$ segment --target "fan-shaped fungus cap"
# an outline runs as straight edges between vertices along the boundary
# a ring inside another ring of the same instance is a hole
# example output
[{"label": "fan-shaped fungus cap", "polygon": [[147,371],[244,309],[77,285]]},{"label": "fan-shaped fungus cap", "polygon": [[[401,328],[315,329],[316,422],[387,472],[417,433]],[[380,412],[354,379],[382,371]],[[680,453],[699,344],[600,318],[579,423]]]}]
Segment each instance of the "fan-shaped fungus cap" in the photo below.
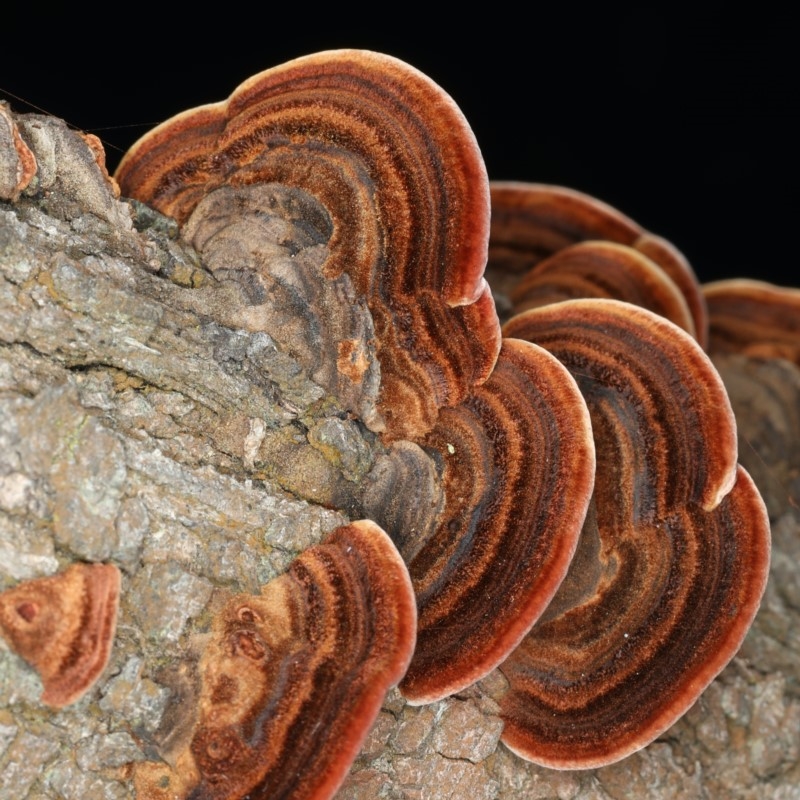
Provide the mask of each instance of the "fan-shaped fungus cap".
[{"label": "fan-shaped fungus cap", "polygon": [[215,617],[209,641],[199,662],[200,686],[196,722],[189,741],[169,759],[178,765],[174,771],[164,764],[140,763],[134,767],[137,796],[155,800],[182,798],[290,798],[301,800],[331,798],[341,783],[377,715],[387,690],[403,677],[414,648],[416,615],[413,592],[405,565],[388,536],[373,522],[361,521],[336,529],[319,545],[305,551],[284,575],[264,586],[260,595],[233,595]]},{"label": "fan-shaped fungus cap", "polygon": [[800,290],[778,286],[765,282],[747,279],[729,279],[704,285],[703,290],[709,310],[710,332],[709,350],[712,354],[738,352],[748,355],[769,358],[783,358],[800,366]]},{"label": "fan-shaped fungus cap", "polygon": [[518,275],[563,248],[587,240],[605,240],[629,246],[641,252],[661,267],[684,295],[694,322],[694,334],[702,347],[706,344],[708,323],[703,297],[694,272],[685,257],[668,241],[652,234],[613,207],[579,191],[558,186],[517,182],[493,182],[491,186],[492,215],[489,254],[489,269],[501,275]]},{"label": "fan-shaped fungus cap", "polygon": [[26,581],[0,594],[0,633],[17,653],[39,672],[44,688],[41,701],[55,708],[60,708],[78,700],[91,688],[107,665],[115,633],[120,589],[120,572],[114,565],[76,563],[57,575]]},{"label": "fan-shaped fungus cap", "polygon": [[407,536],[413,552],[406,554],[406,537],[400,532],[399,545],[408,562],[419,609],[418,642],[412,663],[400,689],[414,703],[430,702],[456,692],[485,676],[505,658],[544,610],[564,576],[575,549],[591,493],[594,474],[594,450],[588,413],[574,380],[555,357],[529,343],[506,338],[493,374],[459,406],[442,410],[436,427],[421,444],[440,461],[446,502],[435,527],[421,547],[416,537]]},{"label": "fan-shaped fungus cap", "polygon": [[691,334],[695,333],[694,323],[684,296],[662,268],[641,252],[625,245],[604,241],[585,241],[562,249],[539,263],[522,277],[511,295],[515,314],[528,309],[568,299],[591,298],[617,299],[646,308],[668,319]]},{"label": "fan-shaped fungus cap", "polygon": [[641,308],[611,300],[575,300],[526,312],[508,322],[505,333],[535,341],[555,355],[574,375],[589,406],[597,453],[597,471],[592,505],[571,570],[544,616],[502,667],[512,687],[501,703],[506,726],[502,737],[512,750],[538,763],[557,768],[589,768],[611,763],[646,745],[681,716],[737,650],[755,614],[766,583],[770,546],[768,517],[762,501],[749,476],[736,465],[736,433],[732,412],[719,376],[697,344],[673,324]]},{"label": "fan-shaped fungus cap", "polygon": [[116,174],[123,194],[139,199],[184,223],[202,198],[217,187],[275,183],[307,192],[325,208],[331,219],[330,254],[322,269],[329,278],[346,272],[368,304],[373,317],[382,376],[380,403],[390,438],[411,438],[431,430],[439,406],[457,404],[492,371],[501,340],[493,302],[484,278],[489,226],[489,191],[485,167],[472,131],[452,99],[425,75],[392,57],[366,51],[341,49],[301,58],[258,74],[241,85],[226,102],[186,111],[147,134],[125,156]]}]

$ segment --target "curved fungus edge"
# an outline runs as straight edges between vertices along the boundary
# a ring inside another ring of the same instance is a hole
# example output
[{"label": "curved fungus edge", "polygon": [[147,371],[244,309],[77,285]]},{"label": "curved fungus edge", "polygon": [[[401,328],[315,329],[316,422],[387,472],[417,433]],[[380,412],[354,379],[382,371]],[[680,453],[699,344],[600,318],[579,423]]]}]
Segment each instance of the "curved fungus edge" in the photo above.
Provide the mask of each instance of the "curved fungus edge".
[{"label": "curved fungus edge", "polygon": [[416,638],[416,606],[406,566],[390,539],[377,524],[364,519],[336,529],[322,543],[303,552],[284,574],[263,587],[259,595],[229,595],[213,618],[210,637],[203,648],[198,667],[199,686],[196,717],[190,733],[162,763],[138,762],[132,766],[137,795],[153,800],[202,797],[208,800],[290,797],[294,800],[327,800],[337,791],[377,715],[387,691],[405,675]]},{"label": "curved fungus edge", "polygon": [[439,407],[457,404],[490,373],[499,352],[500,332],[491,294],[484,280],[490,215],[488,177],[474,134],[453,100],[437,84],[412,67],[392,57],[362,50],[334,50],[300,58],[255,75],[235,90],[227,101],[183,112],[142,137],[124,157],[115,175],[123,192],[184,223],[202,198],[217,187],[277,183],[309,192],[328,210],[332,224],[328,258],[322,268],[329,278],[347,272],[373,314],[382,381],[380,401],[387,439],[414,438],[432,429]]},{"label": "curved fungus edge", "polygon": [[718,281],[706,284],[702,287],[709,311],[710,340],[709,349],[712,354],[738,352],[757,358],[782,358],[800,366],[800,290],[776,285],[762,281],[738,278]]},{"label": "curved fungus edge", "polygon": [[631,247],[657,264],[682,292],[693,320],[693,333],[703,348],[707,347],[708,319],[704,299],[696,276],[690,264],[680,251],[667,240],[646,231],[637,223],[612,206],[585,193],[561,186],[533,183],[492,181],[491,186],[492,219],[488,268],[499,281],[514,285],[518,275],[567,247],[589,240],[602,240]]},{"label": "curved fungus edge", "polygon": [[767,578],[770,545],[769,522],[762,498],[743,469],[736,464],[735,424],[721,379],[697,343],[677,327],[650,312],[612,300],[578,300],[528,311],[507,323],[505,333],[536,341],[553,353],[575,376],[589,407],[597,452],[597,473],[591,507],[571,569],[546,612],[520,646],[501,667],[512,687],[501,703],[506,726],[502,738],[516,752],[537,763],[558,769],[584,769],[610,764],[643,747],[678,719],[736,652],[757,611]]},{"label": "curved fungus edge", "polygon": [[414,537],[414,553],[408,562],[419,610],[418,644],[409,670],[399,689],[414,704],[432,702],[459,691],[485,676],[511,652],[546,607],[567,571],[586,512],[594,479],[595,459],[588,412],[574,380],[560,363],[542,348],[516,339],[505,339],[495,370],[460,406],[442,411],[436,427],[420,444],[440,461],[446,501],[434,528],[421,548]]}]

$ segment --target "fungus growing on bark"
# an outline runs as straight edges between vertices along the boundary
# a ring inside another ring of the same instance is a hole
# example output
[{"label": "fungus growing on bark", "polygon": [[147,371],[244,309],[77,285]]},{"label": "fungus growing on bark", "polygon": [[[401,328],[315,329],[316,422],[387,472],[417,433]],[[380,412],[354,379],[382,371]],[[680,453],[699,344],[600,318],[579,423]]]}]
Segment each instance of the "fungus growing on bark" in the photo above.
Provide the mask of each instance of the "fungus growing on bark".
[{"label": "fungus growing on bark", "polygon": [[[328,797],[342,779],[390,683],[399,680],[410,660],[415,622],[411,583],[417,596],[420,640],[401,689],[412,702],[425,702],[459,690],[486,674],[523,640],[503,666],[512,684],[504,703],[508,744],[526,757],[558,767],[606,764],[642,746],[675,720],[731,656],[752,619],[765,579],[769,537],[762,503],[744,472],[737,477],[733,419],[721,383],[697,344],[673,325],[625,303],[593,301],[527,314],[510,323],[507,335],[533,339],[565,362],[590,400],[602,473],[584,526],[594,466],[587,412],[575,382],[553,358],[529,343],[507,340],[502,349],[494,304],[483,276],[489,223],[488,182],[474,136],[453,101],[426,77],[396,59],[363,51],[333,51],[291,61],[245,81],[227,102],[186,111],[148,134],[125,156],[117,174],[122,191],[177,219],[215,277],[237,270],[247,272],[253,303],[235,319],[255,331],[263,314],[252,310],[274,291],[296,302],[298,313],[317,290],[300,286],[311,273],[340,283],[332,293],[367,304],[374,335],[321,300],[308,329],[328,329],[339,374],[356,384],[373,370],[361,340],[374,340],[380,367],[378,413],[371,417],[332,377],[321,382],[394,447],[400,466],[385,470],[408,486],[423,480],[434,530],[402,529],[409,516],[395,506],[387,516],[410,573],[387,589],[388,622],[367,618],[343,588],[371,598],[384,592],[375,563],[401,565],[393,547],[374,559],[358,555],[390,541],[373,523],[354,523],[346,537],[309,550],[259,597],[232,598],[219,613],[200,662],[198,712],[189,740],[168,758],[176,767],[136,766],[137,786],[148,798],[274,796],[291,787],[293,797]],[[570,189],[500,183],[493,189],[492,262],[515,273],[569,245],[600,238],[633,248],[661,266],[683,291],[701,342],[706,328],[703,301],[689,266],[675,249],[604,204]],[[288,223],[304,232],[289,244],[309,256],[300,269],[283,262],[262,276],[259,247],[281,243]],[[357,665],[389,657],[366,701]],[[588,566],[588,584],[567,569],[581,524],[580,565]],[[368,649],[366,628],[396,639],[399,650]],[[308,645],[299,648],[270,626],[276,615]],[[363,565],[346,578],[342,549]],[[346,651],[347,677],[341,684],[331,680]],[[304,365],[318,355],[309,336]],[[437,475],[419,459],[426,453],[437,463]],[[439,474],[444,488],[440,507],[434,485]],[[377,488],[364,506],[380,504]]]},{"label": "fungus growing on bark", "polygon": [[756,613],[767,578],[770,545],[769,524],[763,501],[746,473],[737,464],[735,423],[722,382],[707,357],[690,337],[668,321],[635,306],[611,300],[574,300],[525,312],[506,324],[505,334],[535,341],[555,355],[574,375],[589,406],[597,454],[597,474],[591,508],[572,567],[544,616],[502,667],[512,687],[503,700],[504,740],[513,751],[538,763],[557,768],[589,768],[611,763],[646,745],[678,719],[737,651]]},{"label": "fungus growing on bark", "polygon": [[78,700],[91,688],[107,665],[115,633],[120,589],[120,572],[114,565],[76,563],[57,575],[25,581],[0,594],[0,633],[17,653],[39,673],[44,687],[41,701],[55,708],[60,708]]},{"label": "fungus growing on bark", "polygon": [[[492,373],[500,348],[499,324],[483,274],[488,240],[488,180],[473,134],[450,97],[417,70],[386,56],[360,51],[335,51],[299,59],[255,76],[238,88],[226,103],[185,112],[146,135],[123,159],[117,174],[123,191],[176,218],[213,273],[250,266],[250,256],[242,245],[265,220],[303,221],[311,242],[328,248],[319,271],[331,282],[346,272],[370,309],[380,369],[379,410],[386,421],[387,439],[410,438],[436,455],[444,470],[445,502],[434,531],[390,530],[411,567],[422,618],[419,649],[404,689],[419,702],[446,695],[484,675],[500,662],[541,612],[564,573],[582,523],[592,479],[593,457],[586,410],[572,379],[550,357],[525,344],[508,345],[505,362]],[[306,279],[296,268],[289,279],[275,265],[260,287],[274,305],[269,317],[299,313],[316,321],[313,330],[330,329],[338,353],[351,339],[337,309],[318,293],[312,310],[298,287]],[[483,590],[492,609],[478,626],[473,591]],[[316,357],[332,348],[310,341],[304,350]],[[281,279],[298,302],[280,302]],[[546,530],[558,516],[558,536]],[[361,419],[379,430],[380,424],[360,413]],[[446,622],[451,636],[435,634]],[[504,402],[516,408],[514,416],[503,410]],[[542,378],[533,377],[541,362]]]},{"label": "fungus growing on bark", "polygon": [[588,505],[594,477],[594,450],[588,413],[576,384],[564,367],[546,351],[527,342],[506,338],[492,376],[459,406],[442,410],[436,428],[420,443],[440,461],[446,502],[434,530],[422,539],[398,533],[399,547],[409,566],[419,609],[418,643],[411,666],[399,688],[414,703],[431,702],[458,691],[485,676],[507,656],[546,607],[563,578],[573,554]]},{"label": "fungus growing on bark", "polygon": [[137,796],[155,800],[181,798],[267,798],[290,797],[294,800],[331,798],[340,785],[378,713],[386,693],[405,674],[415,643],[416,615],[413,592],[406,567],[388,536],[371,521],[360,521],[336,529],[319,545],[307,550],[291,564],[288,572],[263,587],[259,595],[230,595],[214,618],[210,638],[200,656],[196,718],[188,737],[165,759],[174,765],[139,762],[133,769]]},{"label": "fungus growing on bark", "polygon": [[605,240],[629,246],[639,251],[660,266],[683,294],[694,322],[694,335],[703,347],[707,341],[707,318],[704,300],[696,276],[684,256],[668,241],[650,233],[613,207],[579,191],[551,185],[516,182],[493,182],[491,188],[492,219],[489,252],[489,268],[499,284],[510,280],[512,287],[518,276],[542,260],[571,245],[588,240]]},{"label": "fungus growing on bark", "polygon": [[381,372],[380,408],[389,438],[412,438],[431,430],[440,406],[457,404],[491,372],[500,346],[499,326],[489,288],[483,278],[489,229],[489,191],[485,167],[472,131],[452,99],[426,76],[395,58],[366,51],[342,50],[309,55],[255,75],[239,87],[226,102],[186,111],[146,134],[124,157],[116,175],[123,192],[184,223],[201,200],[216,188],[275,183],[314,197],[329,217],[328,257],[321,268],[328,279],[347,273],[372,313]]},{"label": "fungus growing on bark", "polygon": [[710,327],[709,350],[712,354],[738,352],[751,356],[767,358],[783,358],[800,366],[800,290],[783,287],[752,279],[731,279],[705,284],[703,290],[708,306]]}]

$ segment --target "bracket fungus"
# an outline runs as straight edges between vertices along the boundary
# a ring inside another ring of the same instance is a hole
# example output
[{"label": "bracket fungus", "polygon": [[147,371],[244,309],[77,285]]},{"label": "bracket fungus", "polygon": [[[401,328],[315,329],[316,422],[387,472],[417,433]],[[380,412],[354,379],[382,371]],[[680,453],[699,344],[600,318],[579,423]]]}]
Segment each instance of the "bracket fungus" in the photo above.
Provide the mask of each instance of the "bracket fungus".
[{"label": "bracket fungus", "polygon": [[[441,466],[446,501],[434,525],[412,544],[410,531],[390,530],[410,565],[420,611],[419,644],[403,691],[418,702],[446,696],[485,675],[507,655],[545,606],[566,571],[587,508],[594,466],[588,416],[573,380],[550,356],[525,343],[508,344],[500,362],[500,329],[492,296],[483,277],[489,235],[489,183],[473,133],[453,101],[432,81],[401,61],[371,52],[345,50],[316,54],[258,74],[239,87],[227,102],[186,112],[150,132],[125,156],[116,174],[123,191],[174,217],[214,272],[250,265],[241,233],[266,219],[303,219],[314,243],[325,245],[326,257],[317,269],[331,282],[346,273],[371,314],[380,373],[378,407],[387,442],[407,438],[428,450]],[[328,329],[336,340],[333,348],[308,341],[307,353],[336,351],[352,340],[331,302],[311,311],[298,287],[305,279],[293,265],[290,279],[273,264],[270,278],[262,278],[261,295],[272,295],[271,320],[293,313],[314,317],[313,330]],[[293,302],[280,303],[279,279],[291,285]],[[362,421],[380,431],[382,424],[360,413]],[[477,613],[476,592],[490,608]]]},{"label": "bracket fungus", "polygon": [[708,324],[704,298],[694,272],[687,260],[670,242],[645,230],[637,223],[611,206],[585,193],[559,186],[518,182],[493,182],[491,188],[492,217],[488,267],[498,275],[498,282],[508,282],[546,258],[569,246],[588,240],[604,240],[632,247],[657,264],[675,284],[684,296],[694,323],[693,335],[705,348]]},{"label": "bracket fungus", "polygon": [[507,323],[503,333],[536,342],[554,354],[574,374],[589,407],[597,454],[597,471],[592,504],[573,566],[543,618],[502,667],[512,686],[503,700],[504,740],[512,750],[540,764],[558,768],[589,768],[611,763],[643,747],[674,723],[735,654],[756,612],[767,581],[770,545],[769,521],[763,501],[748,475],[737,464],[735,421],[722,382],[706,355],[688,334],[651,312],[615,300],[573,300],[525,312]]},{"label": "bracket fungus", "polygon": [[457,404],[491,372],[500,346],[499,326],[489,288],[483,277],[489,231],[489,189],[484,164],[473,133],[455,103],[438,85],[412,67],[389,56],[360,50],[339,50],[310,55],[257,74],[241,85],[226,102],[185,111],[147,134],[125,155],[115,175],[123,194],[138,199],[184,224],[202,199],[218,187],[280,184],[315,198],[329,218],[328,256],[322,268],[328,279],[347,273],[373,316],[381,379],[379,405],[388,438],[411,438],[432,429],[440,406]]},{"label": "bracket fungus", "polygon": [[0,200],[7,200],[16,201],[22,192],[28,187],[36,173],[37,167],[36,159],[32,151],[20,134],[19,129],[6,103],[0,101]]},{"label": "bracket fungus", "polygon": [[800,366],[800,290],[777,286],[766,282],[748,279],[731,279],[705,284],[703,290],[709,310],[710,335],[709,348],[711,354],[741,352],[754,357],[773,358],[783,358]]},{"label": "bracket fungus", "polygon": [[695,335],[695,325],[684,296],[677,286],[657,264],[638,250],[618,243],[588,240],[562,249],[538,264],[523,276],[512,292],[514,313],[567,299],[594,298],[618,299],[648,309],[668,319],[691,334]]},{"label": "bracket fungus", "polygon": [[114,565],[75,563],[60,574],[26,581],[0,594],[0,633],[9,643],[13,650],[36,669],[43,683],[42,702],[57,709],[79,700],[92,686],[106,667],[115,635],[120,589],[120,572]]},{"label": "bracket fungus", "polygon": [[[399,688],[414,703],[429,702],[457,692],[485,676],[509,654],[547,606],[563,578],[575,549],[591,495],[595,463],[588,412],[575,383],[565,368],[546,351],[527,342],[506,338],[492,376],[459,406],[442,410],[436,427],[422,443],[444,461],[442,469],[446,500],[435,528],[407,559],[419,606],[418,645],[408,673]],[[401,534],[399,548],[405,554]]]},{"label": "bracket fungus", "polygon": [[229,596],[214,617],[210,637],[200,657],[195,718],[190,734],[159,763],[141,762],[134,766],[134,783],[139,797],[157,800],[180,798],[287,798],[308,800],[330,798],[340,785],[378,713],[386,693],[404,674],[415,645],[416,613],[413,592],[406,568],[390,538],[371,521],[360,521],[334,530],[322,543],[303,552],[285,574],[263,586],[260,594]]}]

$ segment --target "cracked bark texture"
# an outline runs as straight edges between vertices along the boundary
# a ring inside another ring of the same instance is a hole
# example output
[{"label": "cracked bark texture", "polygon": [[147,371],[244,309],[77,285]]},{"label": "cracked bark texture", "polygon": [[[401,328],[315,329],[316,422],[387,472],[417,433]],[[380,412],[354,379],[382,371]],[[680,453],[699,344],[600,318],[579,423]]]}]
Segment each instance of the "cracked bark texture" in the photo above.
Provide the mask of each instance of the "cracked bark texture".
[{"label": "cracked bark texture", "polygon": [[[33,671],[0,641],[0,798],[133,798],[125,765],[156,756],[180,725],[194,635],[208,629],[208,606],[217,588],[254,592],[326,532],[380,503],[380,479],[398,446],[389,451],[269,333],[238,327],[227,305],[238,297],[234,286],[211,273],[179,238],[173,224],[143,207],[116,199],[88,144],[56,120],[32,115],[20,118],[20,131],[39,161],[38,174],[16,202],[0,201],[0,590],[82,560],[115,562],[124,572],[118,631],[109,666],[95,687],[80,701],[54,713],[39,702],[41,684]],[[773,525],[774,548],[770,582],[758,617],[740,653],[681,721],[647,749],[605,769],[562,773],[527,764],[498,744],[502,726],[495,701],[505,682],[499,671],[462,694],[432,705],[411,707],[392,691],[338,800],[497,798],[800,798],[800,370],[789,364],[727,357],[717,363],[731,392],[740,427],[740,457],[766,496]],[[365,347],[371,323],[364,319]]]}]

